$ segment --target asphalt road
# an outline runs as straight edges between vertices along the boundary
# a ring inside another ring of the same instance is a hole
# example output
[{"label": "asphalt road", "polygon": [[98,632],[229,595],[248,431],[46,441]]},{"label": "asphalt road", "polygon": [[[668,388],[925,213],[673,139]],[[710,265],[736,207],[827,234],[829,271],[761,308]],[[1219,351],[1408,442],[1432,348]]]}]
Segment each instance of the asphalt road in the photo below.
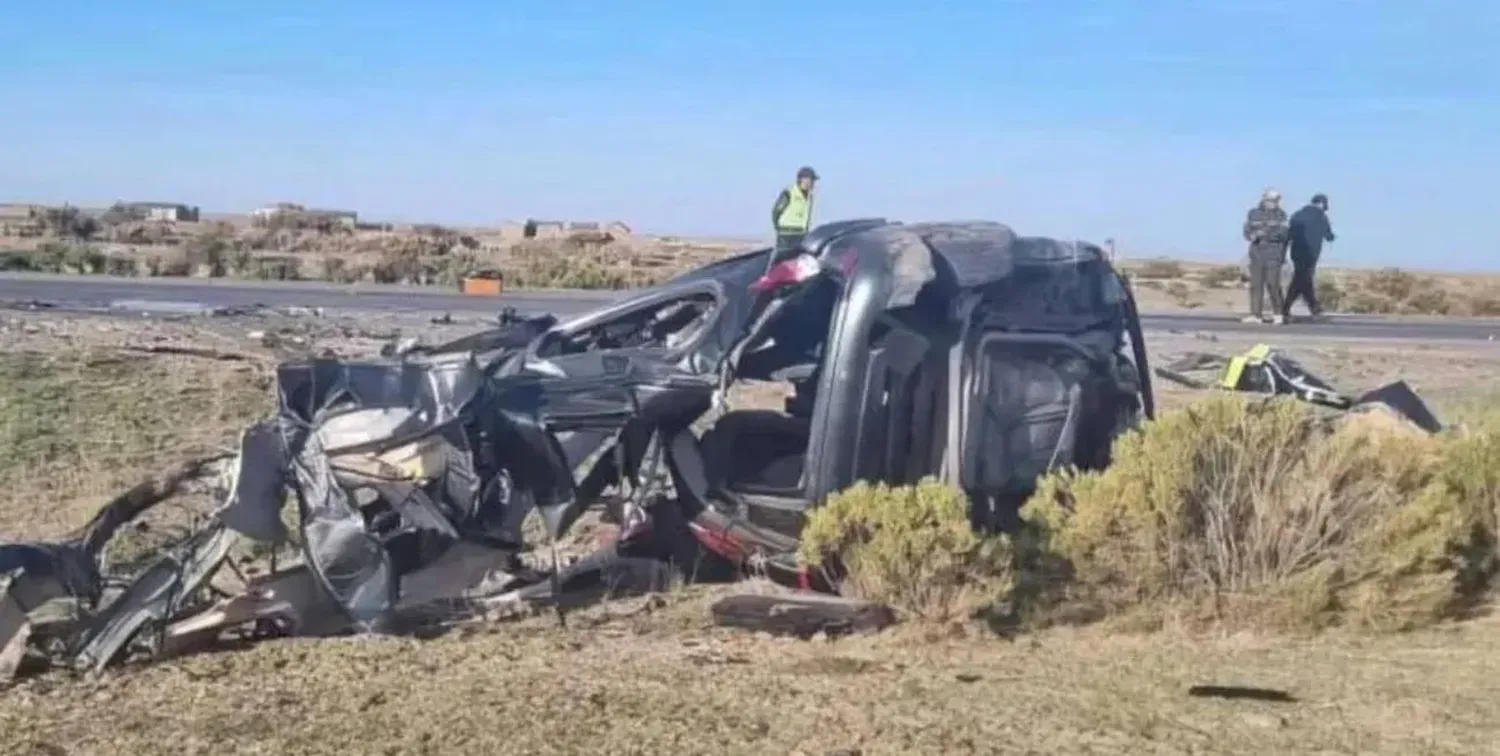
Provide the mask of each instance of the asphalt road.
[{"label": "asphalt road", "polygon": [[[368,284],[347,285],[307,282],[257,282],[191,279],[142,279],[21,274],[0,274],[0,303],[39,301],[68,307],[139,311],[143,310],[192,312],[212,308],[235,308],[252,306],[469,313],[497,311],[504,306],[513,306],[520,312],[551,312],[563,318],[579,314],[626,295],[622,292],[562,290],[536,290],[509,292],[498,299],[460,295],[451,290]],[[1278,327],[1238,323],[1236,313],[1157,313],[1143,313],[1143,325],[1150,330],[1228,332],[1257,332],[1416,341],[1451,340],[1500,340],[1500,319],[1474,319],[1337,315],[1323,323],[1295,323]]]}]

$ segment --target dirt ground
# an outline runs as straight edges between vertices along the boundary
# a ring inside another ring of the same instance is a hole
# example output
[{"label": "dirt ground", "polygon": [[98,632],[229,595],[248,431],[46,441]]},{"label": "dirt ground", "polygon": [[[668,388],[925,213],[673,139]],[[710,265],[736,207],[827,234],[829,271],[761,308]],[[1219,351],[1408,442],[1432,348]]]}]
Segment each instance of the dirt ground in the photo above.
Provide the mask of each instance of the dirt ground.
[{"label": "dirt ground", "polygon": [[[721,588],[684,588],[660,597],[614,602],[581,612],[562,629],[549,617],[463,628],[434,639],[360,638],[279,641],[105,673],[98,681],[51,673],[0,692],[0,754],[435,753],[841,753],[1225,753],[1500,754],[1500,617],[1380,639],[1334,634],[1304,639],[1246,636],[1112,635],[1099,628],[1051,630],[1005,639],[978,629],[901,627],[873,637],[801,643],[711,628],[706,605]],[[477,330],[483,322],[433,323],[430,316],[281,314],[168,321],[0,311],[0,532],[6,540],[57,535],[83,522],[104,497],[188,451],[227,442],[235,428],[272,410],[268,368],[280,356],[312,350],[367,354],[392,337],[442,338]],[[1271,340],[1341,389],[1352,392],[1407,378],[1448,421],[1493,398],[1500,350],[1495,344],[1421,343],[1279,337]],[[1193,350],[1228,355],[1255,344],[1251,336],[1148,332],[1153,359],[1160,364]],[[1298,699],[1282,703],[1195,697],[1187,689],[1210,684],[1277,688]],[[1164,407],[1188,402],[1197,392],[1159,382]],[[216,355],[161,355],[144,350],[190,345]],[[775,387],[760,387],[743,401],[772,401]]]}]

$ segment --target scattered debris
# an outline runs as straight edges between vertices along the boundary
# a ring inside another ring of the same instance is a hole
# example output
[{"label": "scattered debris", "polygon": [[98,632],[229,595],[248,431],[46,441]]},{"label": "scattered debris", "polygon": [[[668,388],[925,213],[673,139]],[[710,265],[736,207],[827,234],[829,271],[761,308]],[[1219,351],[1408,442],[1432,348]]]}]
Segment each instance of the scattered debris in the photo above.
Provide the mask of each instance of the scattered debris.
[{"label": "scattered debris", "polygon": [[265,310],[261,305],[241,306],[216,306],[193,301],[143,300],[113,300],[108,304],[109,309],[137,312],[147,315],[186,316],[209,316],[218,317],[251,315]]},{"label": "scattered debris", "polygon": [[1188,695],[1196,697],[1210,697],[1234,700],[1249,700],[1280,703],[1294,703],[1299,700],[1285,691],[1263,688],[1236,686],[1204,685],[1197,685],[1188,688]]},{"label": "scattered debris", "polygon": [[1347,409],[1352,403],[1350,399],[1340,394],[1324,381],[1306,370],[1293,358],[1265,344],[1257,344],[1245,353],[1231,357],[1225,365],[1218,384],[1228,390],[1262,393],[1294,395],[1305,401],[1339,409]]},{"label": "scattered debris", "polygon": [[147,346],[127,346],[120,348],[124,351],[152,354],[161,354],[191,356],[224,361],[263,363],[269,361],[265,357],[239,352],[232,352],[203,347],[167,345],[149,345]]},{"label": "scattered debris", "polygon": [[1350,408],[1357,411],[1369,407],[1381,406],[1391,409],[1423,430],[1432,433],[1440,433],[1444,426],[1431,410],[1406,381],[1402,380],[1372,390],[1355,399]]},{"label": "scattered debris", "polygon": [[[1439,433],[1444,426],[1408,383],[1399,381],[1382,386],[1357,397],[1350,397],[1336,390],[1320,378],[1308,371],[1293,358],[1265,344],[1259,344],[1244,353],[1228,358],[1201,352],[1189,352],[1165,366],[1155,368],[1156,375],[1193,389],[1205,390],[1213,388],[1254,393],[1295,396],[1305,401],[1339,410],[1357,411],[1375,405],[1387,407],[1429,433]],[[1220,376],[1212,383],[1189,376],[1188,372],[1218,370]]]},{"label": "scattered debris", "polygon": [[31,311],[38,310],[52,310],[60,306],[56,303],[35,299],[28,300],[6,300],[0,303],[0,305],[7,309]]},{"label": "scattered debris", "polygon": [[717,625],[806,639],[822,634],[829,637],[875,632],[896,623],[896,617],[892,609],[882,604],[807,592],[788,593],[782,594],[741,594],[725,597],[714,604],[710,610]]},{"label": "scattered debris", "polygon": [[391,357],[398,356],[410,353],[415,350],[419,343],[419,339],[415,337],[408,337],[388,342],[381,349],[380,354],[384,357]]}]

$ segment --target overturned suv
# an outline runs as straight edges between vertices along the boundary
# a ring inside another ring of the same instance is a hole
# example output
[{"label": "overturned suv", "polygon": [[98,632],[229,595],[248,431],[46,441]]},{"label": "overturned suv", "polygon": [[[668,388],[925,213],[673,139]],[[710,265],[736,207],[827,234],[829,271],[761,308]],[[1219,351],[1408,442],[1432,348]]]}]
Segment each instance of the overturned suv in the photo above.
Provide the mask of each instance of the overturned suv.
[{"label": "overturned suv", "polygon": [[[103,563],[104,541],[140,509],[139,502],[117,499],[74,536],[60,542],[0,545],[0,572],[12,576],[0,617],[0,652],[17,644],[26,615],[45,599],[64,597],[80,605],[77,621],[47,634],[46,653],[95,669],[137,650],[160,656],[236,628],[264,635],[399,629],[412,622],[531,601],[548,602],[626,561],[717,567],[754,566],[772,575],[801,580],[794,555],[805,515],[831,493],[862,479],[904,483],[935,474],[969,492],[976,528],[1007,529],[1041,473],[1053,466],[1103,467],[1114,438],[1154,411],[1144,346],[1130,289],[1095,245],[1018,235],[1005,225],[987,222],[901,224],[872,218],[816,228],[790,256],[759,250],[717,262],[568,322],[520,317],[455,342],[356,361],[322,358],[279,367],[277,416],[247,429],[227,474],[222,503],[200,530],[121,581]],[[586,508],[602,503],[621,525],[618,541],[566,568],[530,569],[522,564],[522,521],[535,511],[554,544]],[[294,541],[302,558],[226,589],[220,579],[233,545],[240,539],[271,547]],[[729,407],[737,381],[787,383],[791,393],[778,409]],[[282,510],[288,498],[296,504],[294,535]]]}]

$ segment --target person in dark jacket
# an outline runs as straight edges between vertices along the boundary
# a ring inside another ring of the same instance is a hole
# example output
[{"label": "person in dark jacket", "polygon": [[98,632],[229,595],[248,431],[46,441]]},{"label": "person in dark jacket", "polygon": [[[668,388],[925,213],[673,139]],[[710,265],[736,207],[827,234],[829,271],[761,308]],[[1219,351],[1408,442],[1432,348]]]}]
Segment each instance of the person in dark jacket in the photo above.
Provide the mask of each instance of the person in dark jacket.
[{"label": "person in dark jacket", "polygon": [[1299,298],[1304,299],[1313,318],[1321,318],[1323,312],[1316,295],[1315,274],[1323,243],[1334,241],[1335,237],[1327,213],[1329,204],[1326,195],[1320,193],[1313,196],[1310,202],[1292,215],[1289,223],[1290,255],[1293,266],[1293,275],[1283,303],[1282,314],[1284,319],[1289,319],[1292,305]]},{"label": "person in dark jacket", "polygon": [[[1242,321],[1249,323],[1284,323],[1281,281],[1281,273],[1285,260],[1289,232],[1287,215],[1280,205],[1281,194],[1275,189],[1270,187],[1264,191],[1260,202],[1247,213],[1242,232],[1249,246],[1250,312]],[[1264,299],[1269,294],[1272,317],[1266,317],[1264,311]]]},{"label": "person in dark jacket", "polygon": [[776,237],[775,259],[796,255],[811,223],[814,186],[819,177],[811,167],[804,166],[797,172],[795,183],[780,192],[773,204],[772,219]]}]

